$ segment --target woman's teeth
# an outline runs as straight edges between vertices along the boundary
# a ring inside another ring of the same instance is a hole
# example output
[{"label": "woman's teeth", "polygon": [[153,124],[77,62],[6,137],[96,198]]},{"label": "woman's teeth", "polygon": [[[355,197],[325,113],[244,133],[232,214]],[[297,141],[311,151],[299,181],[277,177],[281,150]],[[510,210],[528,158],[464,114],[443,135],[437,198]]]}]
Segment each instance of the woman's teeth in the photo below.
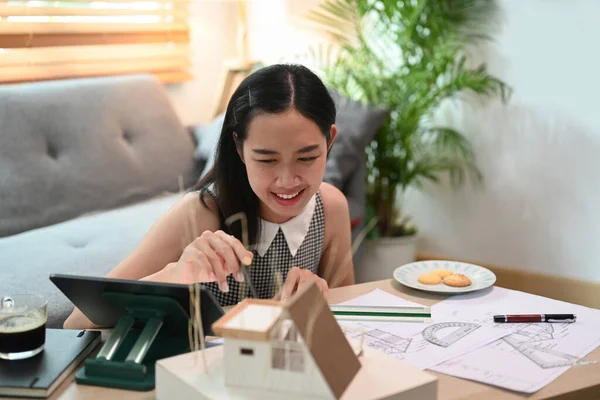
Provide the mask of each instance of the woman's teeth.
[{"label": "woman's teeth", "polygon": [[290,195],[282,194],[275,194],[279,197],[283,199],[291,199],[297,196],[300,192],[295,192],[297,193],[289,194]]}]

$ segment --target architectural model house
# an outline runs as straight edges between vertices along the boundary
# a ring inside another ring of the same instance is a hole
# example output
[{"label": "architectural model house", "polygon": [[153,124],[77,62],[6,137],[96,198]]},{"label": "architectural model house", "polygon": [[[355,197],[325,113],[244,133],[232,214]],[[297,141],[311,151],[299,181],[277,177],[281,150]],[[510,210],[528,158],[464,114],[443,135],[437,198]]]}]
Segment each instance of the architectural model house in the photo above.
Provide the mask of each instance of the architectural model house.
[{"label": "architectural model house", "polygon": [[224,374],[226,386],[257,389],[279,392],[288,392],[323,398],[340,398],[361,367],[361,364],[329,308],[318,287],[314,283],[301,289],[288,304],[270,300],[246,299],[237,305],[213,325],[213,331],[224,338]]}]

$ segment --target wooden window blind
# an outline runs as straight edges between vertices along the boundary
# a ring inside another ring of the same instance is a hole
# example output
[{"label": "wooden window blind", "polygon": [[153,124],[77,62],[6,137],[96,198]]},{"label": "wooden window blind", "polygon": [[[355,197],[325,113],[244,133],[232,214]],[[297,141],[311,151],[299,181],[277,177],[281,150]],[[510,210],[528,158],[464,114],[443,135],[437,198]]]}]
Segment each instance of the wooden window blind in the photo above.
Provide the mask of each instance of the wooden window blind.
[{"label": "wooden window blind", "polygon": [[88,2],[76,1],[14,1],[0,0],[0,83],[14,83],[18,82],[147,72],[155,74],[162,82],[180,82],[190,78],[189,20],[189,0],[105,0]]}]

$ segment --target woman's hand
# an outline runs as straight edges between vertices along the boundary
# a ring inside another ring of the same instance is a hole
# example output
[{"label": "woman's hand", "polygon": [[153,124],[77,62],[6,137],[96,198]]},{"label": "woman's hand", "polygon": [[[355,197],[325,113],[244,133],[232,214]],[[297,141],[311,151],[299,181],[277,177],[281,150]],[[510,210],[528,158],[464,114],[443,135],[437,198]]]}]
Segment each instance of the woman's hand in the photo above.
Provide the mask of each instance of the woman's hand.
[{"label": "woman's hand", "polygon": [[74,308],[73,312],[69,316],[63,323],[63,329],[98,329],[102,328],[102,327],[91,322],[78,308]]},{"label": "woman's hand", "polygon": [[234,279],[240,282],[244,280],[244,275],[240,268],[240,262],[250,266],[253,254],[236,238],[220,230],[215,232],[209,231],[204,232],[185,248],[179,260],[175,263],[170,263],[160,272],[144,279],[149,280],[161,280],[174,281],[178,283],[190,284],[198,282],[218,282],[221,291],[228,292],[229,288],[226,279],[229,274],[233,274]]},{"label": "woman's hand", "polygon": [[298,267],[292,267],[288,273],[284,284],[278,297],[284,302],[290,298],[299,288],[314,281],[321,290],[324,296],[327,296],[329,289],[326,281],[307,269],[302,269]]}]

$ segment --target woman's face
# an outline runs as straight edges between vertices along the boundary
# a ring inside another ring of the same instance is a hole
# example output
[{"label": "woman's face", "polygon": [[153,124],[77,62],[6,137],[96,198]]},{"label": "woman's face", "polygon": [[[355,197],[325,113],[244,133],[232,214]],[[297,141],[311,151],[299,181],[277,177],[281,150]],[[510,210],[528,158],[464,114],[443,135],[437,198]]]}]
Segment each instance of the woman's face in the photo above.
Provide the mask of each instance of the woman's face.
[{"label": "woman's face", "polygon": [[[299,214],[318,189],[324,176],[328,146],[325,137],[315,123],[301,115],[296,110],[292,109],[280,114],[260,114],[253,118],[249,126],[246,139],[243,144],[242,155],[246,167],[250,185],[260,200],[261,217],[266,220],[280,224]],[[331,144],[336,134],[336,127],[332,124]]]}]

